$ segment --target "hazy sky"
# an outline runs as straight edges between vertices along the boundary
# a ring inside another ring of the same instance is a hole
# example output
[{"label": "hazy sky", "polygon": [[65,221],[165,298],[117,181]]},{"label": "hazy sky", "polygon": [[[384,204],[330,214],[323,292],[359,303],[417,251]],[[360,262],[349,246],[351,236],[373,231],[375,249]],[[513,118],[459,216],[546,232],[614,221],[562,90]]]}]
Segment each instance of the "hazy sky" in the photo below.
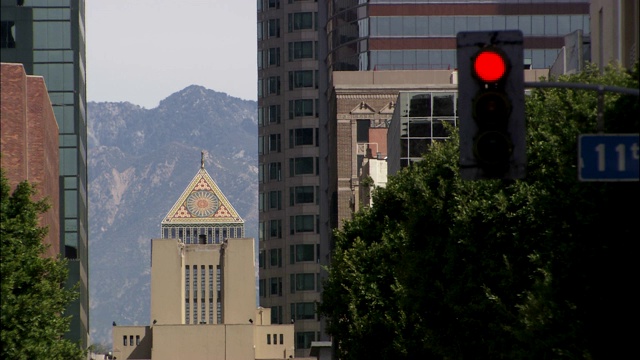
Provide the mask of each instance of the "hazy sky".
[{"label": "hazy sky", "polygon": [[87,101],[129,102],[148,108],[156,107],[160,100],[190,85],[198,85],[236,97],[248,100],[256,100],[257,71],[256,66],[256,0],[100,0],[86,2]]}]

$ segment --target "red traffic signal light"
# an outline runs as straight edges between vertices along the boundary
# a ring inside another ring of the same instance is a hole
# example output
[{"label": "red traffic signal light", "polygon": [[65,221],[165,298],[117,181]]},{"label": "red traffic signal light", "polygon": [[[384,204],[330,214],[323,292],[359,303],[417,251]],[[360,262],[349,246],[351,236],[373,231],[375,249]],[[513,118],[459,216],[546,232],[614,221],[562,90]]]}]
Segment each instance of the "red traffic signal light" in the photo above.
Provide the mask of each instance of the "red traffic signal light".
[{"label": "red traffic signal light", "polygon": [[476,77],[480,80],[487,83],[492,83],[497,82],[504,78],[508,71],[509,65],[507,58],[498,48],[486,48],[479,51],[473,59],[473,70]]},{"label": "red traffic signal light", "polygon": [[523,178],[525,174],[526,157],[525,150],[525,134],[523,64],[523,36],[521,31],[509,30],[505,31],[481,31],[461,32],[457,34],[458,88],[458,110],[460,134],[460,171],[462,178],[470,180],[487,179],[510,179]]}]

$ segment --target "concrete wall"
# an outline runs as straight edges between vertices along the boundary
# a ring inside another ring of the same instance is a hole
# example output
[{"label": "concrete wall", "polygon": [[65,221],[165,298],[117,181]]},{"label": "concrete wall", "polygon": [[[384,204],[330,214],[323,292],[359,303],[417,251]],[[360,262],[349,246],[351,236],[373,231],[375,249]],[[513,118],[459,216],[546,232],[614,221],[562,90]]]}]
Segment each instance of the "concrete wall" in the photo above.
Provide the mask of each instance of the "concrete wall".
[{"label": "concrete wall", "polygon": [[640,35],[639,22],[639,0],[592,0],[590,6],[591,30],[591,61],[598,64],[602,68],[610,62],[614,61],[629,69],[639,58],[638,44]]},{"label": "concrete wall", "polygon": [[182,256],[184,249],[184,245],[180,244],[176,239],[153,239],[151,243],[152,249],[151,280],[151,321],[156,320],[158,325],[165,324],[184,324],[184,311],[183,306],[185,297],[183,281],[184,277],[184,262]]},{"label": "concrete wall", "polygon": [[249,320],[255,316],[256,305],[255,266],[255,251],[254,238],[233,238],[227,240],[224,250],[224,257],[222,265],[223,285],[223,322],[226,324],[250,324]]}]

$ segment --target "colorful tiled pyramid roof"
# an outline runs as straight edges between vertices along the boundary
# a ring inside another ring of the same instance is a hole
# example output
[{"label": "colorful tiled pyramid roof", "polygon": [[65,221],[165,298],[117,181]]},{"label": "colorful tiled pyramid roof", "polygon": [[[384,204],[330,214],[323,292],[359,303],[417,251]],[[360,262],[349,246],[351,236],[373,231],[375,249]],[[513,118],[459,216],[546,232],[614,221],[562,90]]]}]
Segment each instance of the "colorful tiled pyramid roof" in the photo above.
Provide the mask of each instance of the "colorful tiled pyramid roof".
[{"label": "colorful tiled pyramid roof", "polygon": [[203,158],[200,169],[191,181],[180,197],[162,221],[162,225],[176,225],[181,224],[198,225],[209,224],[243,224],[244,220],[241,218],[214,181],[204,167],[204,158]]}]

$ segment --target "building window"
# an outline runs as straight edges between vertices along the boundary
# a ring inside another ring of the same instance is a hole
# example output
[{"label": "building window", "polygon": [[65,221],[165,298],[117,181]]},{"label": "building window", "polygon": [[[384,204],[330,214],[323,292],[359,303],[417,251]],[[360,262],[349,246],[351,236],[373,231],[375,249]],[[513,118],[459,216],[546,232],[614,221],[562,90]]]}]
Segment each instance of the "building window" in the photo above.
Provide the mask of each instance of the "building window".
[{"label": "building window", "polygon": [[314,215],[297,215],[290,217],[290,234],[292,235],[296,233],[307,232],[314,232]]},{"label": "building window", "polygon": [[304,175],[310,175],[314,174],[314,157],[300,157],[294,158],[289,159],[289,168],[291,177],[295,176]]},{"label": "building window", "polygon": [[283,315],[282,306],[275,306],[271,307],[271,323],[274,324],[282,324],[283,322]]},{"label": "building window", "polygon": [[289,100],[289,119],[293,119],[297,117],[305,117],[314,116],[314,99],[299,99],[295,100]]},{"label": "building window", "polygon": [[270,124],[279,124],[281,121],[281,106],[279,105],[270,105],[268,109],[268,116],[269,116],[268,120]]},{"label": "building window", "polygon": [[270,237],[273,238],[282,238],[282,220],[278,219],[274,220],[270,220]]},{"label": "building window", "polygon": [[213,298],[213,281],[214,277],[213,270],[213,265],[209,265],[208,267],[209,273],[209,279],[208,283],[209,287],[209,298]]},{"label": "building window", "polygon": [[315,303],[311,302],[305,302],[301,303],[291,303],[291,310],[292,318],[296,320],[311,320],[315,319]]},{"label": "building window", "polygon": [[310,59],[314,58],[313,41],[302,41],[298,42],[290,42],[288,45],[289,55],[288,59],[290,61],[302,59]]},{"label": "building window", "polygon": [[213,316],[213,299],[211,298],[209,298],[209,324],[213,324],[214,323]]},{"label": "building window", "polygon": [[282,206],[282,200],[281,202],[282,196],[282,192],[280,191],[270,191],[269,194],[269,208],[272,209],[281,210]]},{"label": "building window", "polygon": [[311,12],[301,12],[299,13],[292,13],[288,14],[288,31],[290,32],[298,30],[304,30],[313,28],[313,20],[314,14]]},{"label": "building window", "polygon": [[315,280],[316,276],[312,273],[302,273],[300,274],[290,274],[291,288],[291,293],[294,293],[298,291],[308,291],[315,290]]},{"label": "building window", "polygon": [[278,268],[282,267],[282,249],[278,248],[279,249],[271,249],[269,250],[270,254],[270,267],[278,267]]},{"label": "building window", "polygon": [[136,335],[136,345],[137,347],[140,343],[140,335]]},{"label": "building window", "polygon": [[278,277],[274,278],[270,278],[270,295],[282,296],[282,279],[281,277]]},{"label": "building window", "polygon": [[313,332],[296,332],[296,349],[307,349],[311,347],[311,342],[316,340],[315,339],[315,333]]},{"label": "building window", "polygon": [[298,186],[294,187],[290,187],[289,202],[290,206],[298,204],[310,204],[314,203],[314,186]]},{"label": "building window", "polygon": [[293,90],[299,88],[311,88],[315,87],[314,78],[314,70],[302,70],[298,71],[289,71],[289,90]]},{"label": "building window", "polygon": [[259,296],[262,297],[266,297],[266,279],[260,279],[259,282]]},{"label": "building window", "polygon": [[281,85],[279,76],[273,76],[268,78],[267,85],[267,93],[271,95],[279,95],[280,93],[280,85]]},{"label": "building window", "polygon": [[283,334],[279,334],[280,338],[280,344],[283,345],[284,345],[284,341],[283,341],[284,339]]},{"label": "building window", "polygon": [[186,265],[185,268],[185,323],[188,324],[190,323],[190,290],[191,292],[190,285],[190,269],[189,265]]},{"label": "building window", "polygon": [[271,334],[267,334],[267,344],[270,345],[271,343]]},{"label": "building window", "polygon": [[268,0],[268,8],[272,8],[279,9],[280,7],[280,0]]},{"label": "building window", "polygon": [[127,346],[128,342],[127,344],[127,336],[125,335],[123,335],[123,346]]},{"label": "building window", "polygon": [[296,262],[306,262],[315,261],[314,252],[315,245],[311,244],[299,244],[295,245],[290,245],[290,263],[292,264]]},{"label": "building window", "polygon": [[274,345],[277,345],[277,334],[273,334],[273,339]]},{"label": "building window", "polygon": [[216,265],[216,276],[217,302],[216,306],[217,316],[217,321],[218,325],[223,323],[222,314],[222,304],[221,283],[221,269],[220,265]]},{"label": "building window", "polygon": [[129,338],[129,344],[130,346],[134,346],[134,339],[133,335],[130,335]]},{"label": "building window", "polygon": [[282,173],[282,167],[280,162],[269,163],[269,180],[280,181],[282,176],[281,171]]},{"label": "building window", "polygon": [[269,66],[280,66],[280,48],[269,48],[267,52],[267,62]]},{"label": "building window", "polygon": [[266,269],[265,250],[260,250],[259,253],[259,268]]},{"label": "building window", "polygon": [[278,19],[269,19],[267,25],[268,23],[268,37],[271,38],[279,38],[280,36],[280,20]]},{"label": "building window", "polygon": [[289,129],[289,147],[292,148],[296,146],[310,145],[314,145],[314,128],[301,128],[297,129]]},{"label": "building window", "polygon": [[280,152],[281,150],[281,135],[279,134],[273,134],[269,135],[269,151],[272,152]]}]

